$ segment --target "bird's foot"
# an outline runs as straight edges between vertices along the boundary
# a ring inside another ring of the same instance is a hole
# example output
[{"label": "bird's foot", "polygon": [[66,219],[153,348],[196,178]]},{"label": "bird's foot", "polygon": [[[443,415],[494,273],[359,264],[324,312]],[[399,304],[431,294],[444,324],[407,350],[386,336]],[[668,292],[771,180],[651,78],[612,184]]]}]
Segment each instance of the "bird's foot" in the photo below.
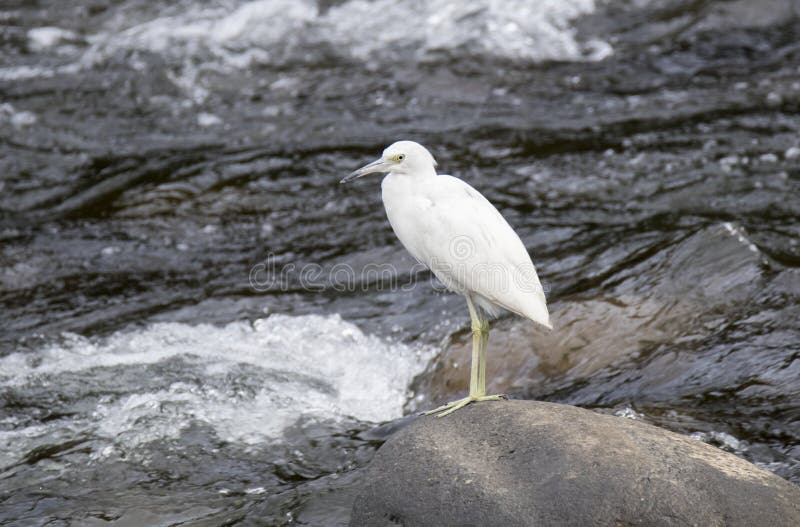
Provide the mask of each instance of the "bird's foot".
[{"label": "bird's foot", "polygon": [[483,396],[469,396],[465,398],[451,402],[429,411],[423,412],[424,415],[432,415],[436,414],[437,417],[443,417],[452,413],[466,406],[471,403],[476,402],[502,400],[507,399],[507,395],[487,395]]}]

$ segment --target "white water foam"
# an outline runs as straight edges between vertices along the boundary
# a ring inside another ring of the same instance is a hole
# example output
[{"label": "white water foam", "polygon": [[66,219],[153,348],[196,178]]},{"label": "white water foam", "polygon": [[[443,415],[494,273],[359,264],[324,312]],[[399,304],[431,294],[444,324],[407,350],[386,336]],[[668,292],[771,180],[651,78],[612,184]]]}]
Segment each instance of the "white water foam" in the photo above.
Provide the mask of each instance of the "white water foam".
[{"label": "white water foam", "polygon": [[34,51],[40,52],[47,49],[55,47],[60,44],[79,41],[78,35],[72,31],[56,27],[51,27],[39,27],[30,29],[27,34],[29,48]]},{"label": "white water foam", "polygon": [[[613,52],[609,43],[601,41],[579,42],[571,21],[595,11],[597,0],[478,0],[471,2],[452,0],[349,0],[322,10],[315,0],[216,0],[198,5],[167,5],[147,19],[136,19],[135,12],[120,8],[99,33],[85,37],[91,46],[76,64],[43,70],[22,67],[0,68],[0,79],[26,78],[72,72],[78,64],[80,70],[105,61],[114,54],[146,51],[184,62],[187,70],[200,65],[217,70],[246,68],[254,64],[289,64],[323,60],[332,55],[348,60],[388,62],[407,59],[424,60],[442,53],[451,53],[461,56],[484,56],[530,61],[555,60],[602,60]],[[51,47],[70,36],[51,28],[38,28],[29,34],[30,42],[39,48]]]},{"label": "white water foam", "polygon": [[2,103],[0,106],[0,124],[10,123],[13,127],[18,129],[30,126],[36,123],[37,119],[36,115],[28,111],[18,111],[9,103]]},{"label": "white water foam", "polygon": [[[70,382],[91,393],[113,393],[92,401],[93,409],[69,420],[32,425],[0,433],[0,453],[21,452],[21,442],[31,445],[64,429],[79,429],[129,448],[152,441],[177,438],[183,430],[196,423],[210,425],[222,440],[249,445],[280,438],[284,430],[301,419],[334,420],[349,418],[375,422],[400,418],[408,396],[407,389],[414,376],[422,371],[433,353],[429,350],[417,349],[361,333],[360,329],[336,316],[298,316],[275,315],[253,322],[236,322],[223,326],[156,323],[144,329],[117,333],[99,341],[72,334],[35,352],[19,352],[0,359],[0,389],[12,389],[22,393],[43,385],[56,396]],[[142,376],[159,377],[154,389],[152,380]]]},{"label": "white water foam", "polygon": [[600,59],[606,57],[611,47],[594,42],[588,50],[578,42],[571,21],[596,9],[595,0],[541,0],[534,3],[523,0],[482,0],[471,2],[452,0],[350,0],[321,12],[314,0],[256,0],[245,2],[225,2],[215,6],[174,13],[130,26],[120,21],[112,32],[99,34],[91,39],[106,51],[122,48],[191,55],[205,49],[242,67],[253,60],[270,62],[303,47],[326,46],[340,56],[363,60],[381,57],[403,48],[414,48],[418,59],[435,52],[459,50],[477,54],[535,61],[551,59],[563,60]]},{"label": "white water foam", "polygon": [[719,447],[725,450],[735,453],[741,453],[747,451],[748,447],[746,443],[725,432],[709,431],[711,432],[694,432],[688,435],[690,438],[708,443]]}]

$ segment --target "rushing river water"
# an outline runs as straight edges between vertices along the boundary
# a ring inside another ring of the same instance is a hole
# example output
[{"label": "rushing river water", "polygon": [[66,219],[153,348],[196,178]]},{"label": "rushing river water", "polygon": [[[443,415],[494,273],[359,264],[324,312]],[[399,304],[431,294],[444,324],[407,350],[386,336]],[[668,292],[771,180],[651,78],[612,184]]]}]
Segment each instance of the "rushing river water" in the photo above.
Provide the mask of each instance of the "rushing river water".
[{"label": "rushing river water", "polygon": [[[484,1],[317,0],[40,1],[6,0],[0,14],[0,525],[344,525],[365,464],[410,411],[446,394],[441,380],[431,375],[443,352],[458,344],[469,321],[463,299],[442,292],[399,246],[384,217],[377,178],[342,188],[337,181],[399,138],[415,139],[429,146],[444,171],[467,179],[499,207],[530,250],[548,289],[555,333],[529,339],[524,321],[501,318],[490,342],[490,366],[503,369],[500,349],[522,349],[511,395],[571,403],[648,421],[717,445],[800,484],[800,9],[797,1],[611,0]],[[376,279],[366,266],[393,265]]]}]

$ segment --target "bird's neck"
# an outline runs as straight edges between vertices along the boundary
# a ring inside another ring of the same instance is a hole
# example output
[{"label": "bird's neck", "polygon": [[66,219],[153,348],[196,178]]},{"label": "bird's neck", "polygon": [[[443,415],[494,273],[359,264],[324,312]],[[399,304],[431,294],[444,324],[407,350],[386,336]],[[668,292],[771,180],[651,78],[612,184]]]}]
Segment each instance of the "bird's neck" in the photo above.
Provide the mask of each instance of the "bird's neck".
[{"label": "bird's neck", "polygon": [[409,180],[416,180],[425,179],[437,176],[435,168],[431,166],[426,166],[424,167],[409,167],[399,168],[394,170],[389,173],[389,176],[395,176],[399,178],[409,178]]}]

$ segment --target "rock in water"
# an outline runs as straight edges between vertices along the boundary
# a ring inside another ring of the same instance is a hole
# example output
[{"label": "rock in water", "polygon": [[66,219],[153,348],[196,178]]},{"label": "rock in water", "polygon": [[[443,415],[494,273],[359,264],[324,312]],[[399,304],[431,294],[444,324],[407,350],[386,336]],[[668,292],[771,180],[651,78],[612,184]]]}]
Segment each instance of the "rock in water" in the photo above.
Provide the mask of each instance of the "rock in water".
[{"label": "rock in water", "polygon": [[604,415],[571,406],[529,401],[475,403],[444,418],[422,417],[392,437],[379,450],[366,472],[365,483],[354,505],[351,526],[481,526],[687,526],[800,527],[800,488],[771,473],[716,447],[634,420]]}]

